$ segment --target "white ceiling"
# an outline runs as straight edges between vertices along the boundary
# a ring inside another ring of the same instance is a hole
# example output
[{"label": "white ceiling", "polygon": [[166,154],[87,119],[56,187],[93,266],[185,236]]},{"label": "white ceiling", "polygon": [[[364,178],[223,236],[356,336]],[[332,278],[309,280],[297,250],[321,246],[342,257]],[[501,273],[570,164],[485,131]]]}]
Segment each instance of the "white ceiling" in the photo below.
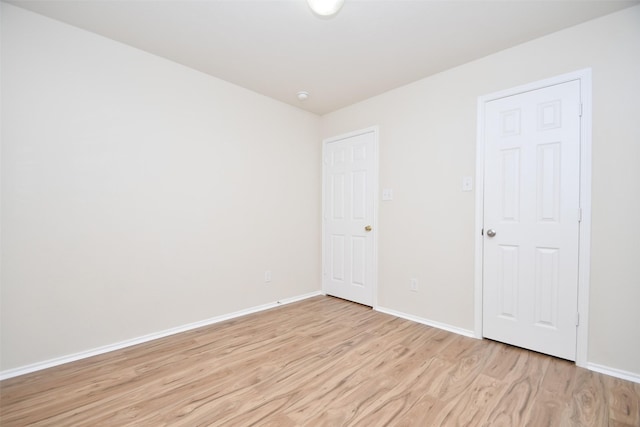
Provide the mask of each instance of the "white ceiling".
[{"label": "white ceiling", "polygon": [[[329,19],[317,18],[308,8],[304,0],[6,0],[11,3],[169,59],[265,95],[318,114],[324,114],[433,74],[541,36],[640,3],[640,1],[596,0],[509,0],[494,1],[476,0],[347,0],[338,15]],[[310,97],[306,102],[299,102],[295,94],[301,90],[309,91]]]}]

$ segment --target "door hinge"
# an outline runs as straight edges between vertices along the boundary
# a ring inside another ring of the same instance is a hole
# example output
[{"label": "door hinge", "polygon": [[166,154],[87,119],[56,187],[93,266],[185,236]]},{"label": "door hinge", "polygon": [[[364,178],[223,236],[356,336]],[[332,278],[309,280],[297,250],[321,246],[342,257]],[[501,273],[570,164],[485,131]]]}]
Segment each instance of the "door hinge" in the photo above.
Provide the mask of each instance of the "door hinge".
[{"label": "door hinge", "polygon": [[576,314],[576,320],[575,325],[578,326],[579,326],[580,320],[580,316],[578,311]]},{"label": "door hinge", "polygon": [[579,103],[579,117],[582,117],[583,113],[583,104],[581,103]]},{"label": "door hinge", "polygon": [[582,220],[582,208],[578,208],[578,222],[581,222]]},{"label": "door hinge", "polygon": [[485,235],[484,234],[484,229],[481,229],[481,236]]}]

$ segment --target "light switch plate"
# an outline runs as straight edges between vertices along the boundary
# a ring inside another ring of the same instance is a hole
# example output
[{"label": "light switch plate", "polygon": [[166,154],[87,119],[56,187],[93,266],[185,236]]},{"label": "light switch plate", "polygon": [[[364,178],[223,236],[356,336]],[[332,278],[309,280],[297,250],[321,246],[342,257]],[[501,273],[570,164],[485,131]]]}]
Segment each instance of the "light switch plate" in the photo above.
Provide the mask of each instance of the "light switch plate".
[{"label": "light switch plate", "polygon": [[385,201],[389,201],[393,200],[393,190],[391,189],[383,189],[382,194],[382,200]]}]

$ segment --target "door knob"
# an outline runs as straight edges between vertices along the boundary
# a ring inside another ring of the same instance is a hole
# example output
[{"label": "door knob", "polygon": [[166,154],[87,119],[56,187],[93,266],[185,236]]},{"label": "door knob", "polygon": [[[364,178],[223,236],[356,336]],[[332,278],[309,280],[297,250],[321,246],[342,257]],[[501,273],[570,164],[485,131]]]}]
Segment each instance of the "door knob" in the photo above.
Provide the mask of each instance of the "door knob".
[{"label": "door knob", "polygon": [[496,235],[496,231],[493,229],[488,229],[486,233],[488,237],[494,237]]},{"label": "door knob", "polygon": [[368,225],[364,227],[365,231],[370,232],[372,230],[372,226],[370,225]]}]

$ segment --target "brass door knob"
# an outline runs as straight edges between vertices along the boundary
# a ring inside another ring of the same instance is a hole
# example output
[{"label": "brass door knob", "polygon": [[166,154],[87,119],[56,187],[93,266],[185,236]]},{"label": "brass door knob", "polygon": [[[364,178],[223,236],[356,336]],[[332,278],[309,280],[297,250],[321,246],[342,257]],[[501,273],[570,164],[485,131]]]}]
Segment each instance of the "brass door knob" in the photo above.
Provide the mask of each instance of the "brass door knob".
[{"label": "brass door knob", "polygon": [[370,232],[372,230],[372,226],[370,225],[368,225],[364,227],[365,231]]}]

